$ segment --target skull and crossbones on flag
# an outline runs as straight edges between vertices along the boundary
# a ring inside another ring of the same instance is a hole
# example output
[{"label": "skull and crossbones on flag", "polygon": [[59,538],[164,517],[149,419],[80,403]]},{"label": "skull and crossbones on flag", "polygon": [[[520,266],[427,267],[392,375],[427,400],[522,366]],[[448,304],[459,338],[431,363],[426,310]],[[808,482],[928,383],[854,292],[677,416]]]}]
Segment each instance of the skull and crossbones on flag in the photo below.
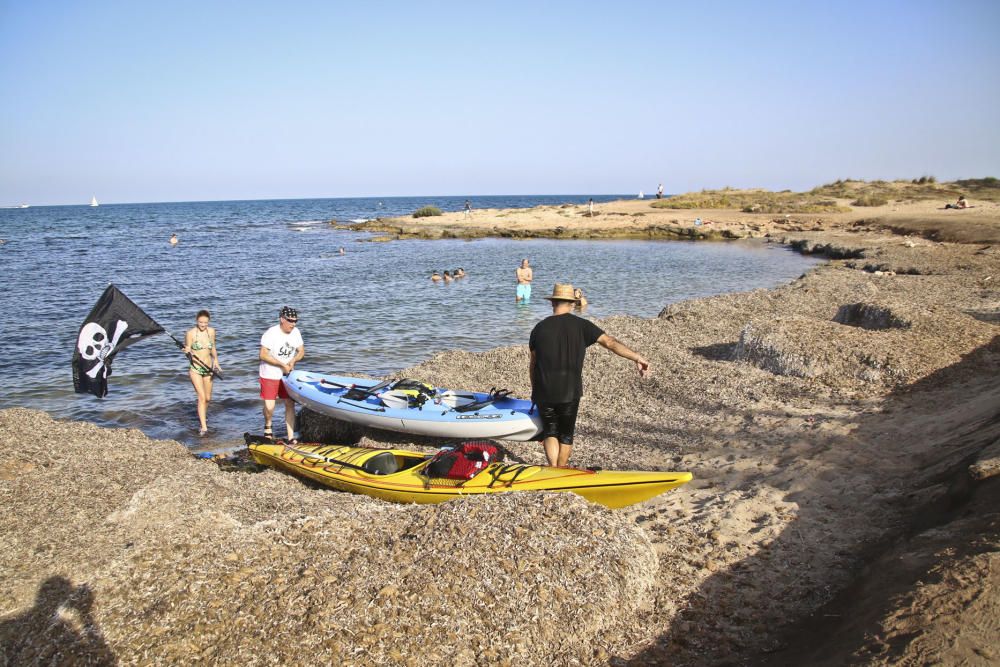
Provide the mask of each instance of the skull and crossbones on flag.
[{"label": "skull and crossbones on flag", "polygon": [[78,393],[91,393],[101,398],[108,393],[107,379],[111,372],[110,365],[116,353],[144,337],[165,331],[160,326],[113,285],[109,285],[80,328],[73,356],[74,389]]}]

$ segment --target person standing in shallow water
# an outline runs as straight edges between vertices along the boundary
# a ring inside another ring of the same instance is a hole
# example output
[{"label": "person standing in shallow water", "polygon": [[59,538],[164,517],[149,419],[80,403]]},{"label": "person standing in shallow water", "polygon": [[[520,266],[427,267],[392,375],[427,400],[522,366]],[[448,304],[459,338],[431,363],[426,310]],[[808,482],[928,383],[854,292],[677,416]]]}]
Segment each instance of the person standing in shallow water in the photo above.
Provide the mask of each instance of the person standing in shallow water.
[{"label": "person standing in shallow water", "polygon": [[199,435],[205,436],[208,432],[207,421],[207,410],[212,394],[214,371],[221,371],[218,360],[215,329],[209,326],[211,314],[206,310],[200,310],[196,316],[196,326],[186,332],[183,351],[190,359],[188,374],[197,396],[197,411],[200,423]]},{"label": "person standing in shallow water", "polygon": [[549,466],[567,466],[571,455],[579,402],[583,394],[582,371],[586,348],[596,342],[617,355],[635,362],[641,378],[650,371],[650,364],[645,358],[606,333],[592,322],[571,313],[576,300],[574,286],[567,284],[555,284],[552,295],[545,298],[551,301],[553,314],[540,322],[533,329],[529,338],[530,361],[529,371],[532,389],[532,401],[537,405],[542,423],[543,446]]},{"label": "person standing in shallow water", "polygon": [[525,257],[522,261],[520,266],[516,270],[517,287],[516,290],[516,303],[527,303],[531,295],[531,285],[533,278],[533,271],[529,265],[529,261]]},{"label": "person standing in shallow water", "polygon": [[294,370],[294,365],[304,357],[304,343],[300,332],[297,328],[298,314],[295,309],[286,306],[281,309],[278,324],[271,327],[263,334],[260,344],[260,353],[259,378],[261,389],[260,396],[263,401],[263,411],[265,423],[264,437],[273,437],[272,421],[277,398],[283,399],[285,405],[286,441],[290,444],[296,444],[294,402],[287,393],[281,378]]}]

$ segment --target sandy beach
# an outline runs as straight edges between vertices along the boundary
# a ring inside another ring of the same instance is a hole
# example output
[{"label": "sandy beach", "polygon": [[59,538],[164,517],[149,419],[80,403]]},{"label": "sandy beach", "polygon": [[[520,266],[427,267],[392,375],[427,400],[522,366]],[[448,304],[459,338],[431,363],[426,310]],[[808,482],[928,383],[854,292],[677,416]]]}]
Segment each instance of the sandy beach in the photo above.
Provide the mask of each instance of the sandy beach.
[{"label": "sandy beach", "polygon": [[[411,665],[995,664],[1000,658],[1000,337],[1000,203],[970,195],[972,210],[943,210],[947,198],[915,199],[903,193],[880,206],[858,207],[836,196],[830,212],[759,212],[730,208],[654,208],[650,199],[581,206],[461,213],[363,223],[383,239],[479,237],[752,239],[830,258],[787,286],[669,305],[656,318],[612,317],[598,324],[651,361],[653,374],[641,380],[627,362],[597,347],[588,352],[573,464],[608,468],[691,471],[695,481],[643,504],[613,512],[569,494],[507,494],[430,506],[395,505],[317,487],[280,472],[233,470],[193,457],[176,441],[152,441],[136,430],[104,429],[19,408],[0,410],[0,580],[0,661],[4,664],[302,664]],[[529,396],[526,344],[478,353],[447,351],[401,373],[440,386],[483,388],[498,384]],[[368,446],[433,446],[398,434],[340,429],[313,415],[303,415],[305,438],[351,437]],[[513,456],[535,463],[544,459],[537,443],[505,443]]]}]

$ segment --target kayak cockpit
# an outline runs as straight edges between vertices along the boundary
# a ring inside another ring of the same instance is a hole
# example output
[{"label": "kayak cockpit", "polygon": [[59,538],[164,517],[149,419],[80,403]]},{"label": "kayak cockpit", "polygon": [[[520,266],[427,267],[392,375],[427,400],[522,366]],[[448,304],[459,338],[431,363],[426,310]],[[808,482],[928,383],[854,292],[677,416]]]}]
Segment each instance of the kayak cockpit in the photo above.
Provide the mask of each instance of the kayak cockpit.
[{"label": "kayak cockpit", "polygon": [[428,457],[424,456],[419,457],[396,454],[390,451],[384,451],[376,454],[366,460],[362,466],[365,472],[376,475],[391,475],[409,469],[427,461]]}]

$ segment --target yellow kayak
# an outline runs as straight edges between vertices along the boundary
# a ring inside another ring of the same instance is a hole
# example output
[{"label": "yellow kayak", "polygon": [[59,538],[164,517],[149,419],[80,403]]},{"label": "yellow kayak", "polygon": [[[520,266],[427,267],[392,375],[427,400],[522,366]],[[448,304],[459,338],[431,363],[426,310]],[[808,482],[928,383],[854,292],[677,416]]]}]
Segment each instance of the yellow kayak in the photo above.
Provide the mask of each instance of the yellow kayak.
[{"label": "yellow kayak", "polygon": [[277,468],[308,478],[335,489],[368,495],[385,500],[406,503],[437,503],[460,497],[500,492],[537,490],[574,492],[590,501],[612,508],[618,508],[644,501],[690,481],[693,475],[687,472],[614,471],[565,468],[503,462],[491,462],[469,480],[459,480],[429,476],[426,470],[434,455],[413,451],[332,445],[265,443],[248,435],[247,441],[252,457],[257,463]]}]

